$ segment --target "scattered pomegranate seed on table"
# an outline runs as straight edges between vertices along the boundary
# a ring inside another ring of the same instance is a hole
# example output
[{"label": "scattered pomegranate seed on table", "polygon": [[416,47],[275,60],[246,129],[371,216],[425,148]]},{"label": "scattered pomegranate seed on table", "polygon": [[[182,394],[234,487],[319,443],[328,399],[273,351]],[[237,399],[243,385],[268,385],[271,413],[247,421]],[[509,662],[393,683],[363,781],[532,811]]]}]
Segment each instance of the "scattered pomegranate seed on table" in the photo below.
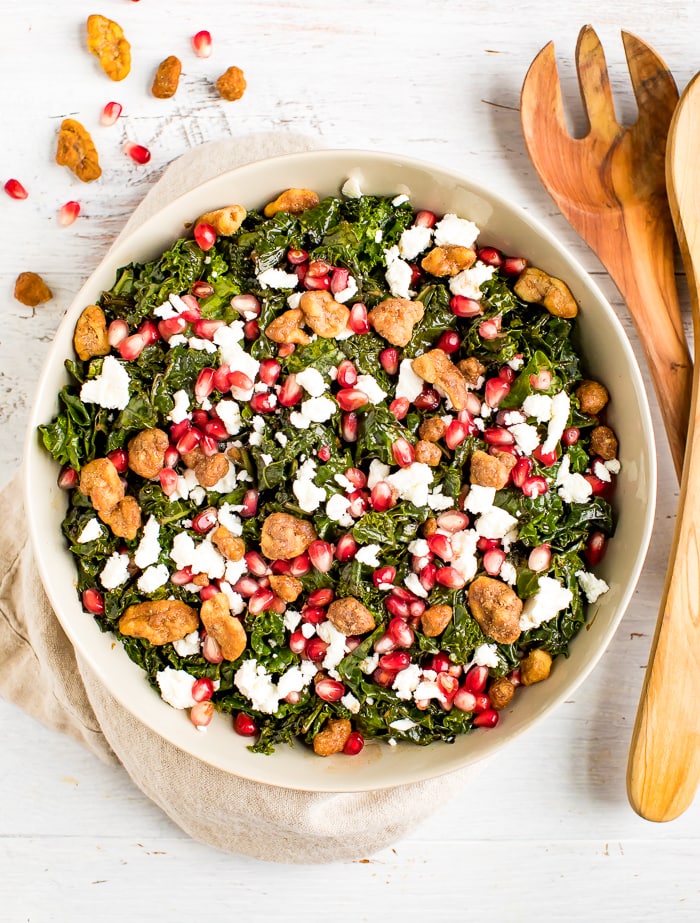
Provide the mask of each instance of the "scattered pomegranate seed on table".
[{"label": "scattered pomegranate seed on table", "polygon": [[123,147],[124,152],[137,164],[143,165],[149,162],[151,158],[151,152],[144,146],[130,141],[126,141]]},{"label": "scattered pomegranate seed on table", "polygon": [[121,115],[123,108],[121,104],[117,102],[111,101],[104,106],[101,116],[100,121],[103,126],[110,126],[114,125]]},{"label": "scattered pomegranate seed on table", "polygon": [[60,226],[66,227],[74,223],[80,213],[81,209],[80,204],[76,201],[68,201],[60,208],[58,221]]},{"label": "scattered pomegranate seed on table", "polygon": [[28,198],[28,192],[21,182],[16,179],[12,178],[7,180],[4,186],[6,192],[12,199],[21,200]]},{"label": "scattered pomegranate seed on table", "polygon": [[202,30],[193,35],[192,42],[193,50],[198,57],[207,58],[211,56],[212,50],[212,38],[210,32],[206,30]]}]

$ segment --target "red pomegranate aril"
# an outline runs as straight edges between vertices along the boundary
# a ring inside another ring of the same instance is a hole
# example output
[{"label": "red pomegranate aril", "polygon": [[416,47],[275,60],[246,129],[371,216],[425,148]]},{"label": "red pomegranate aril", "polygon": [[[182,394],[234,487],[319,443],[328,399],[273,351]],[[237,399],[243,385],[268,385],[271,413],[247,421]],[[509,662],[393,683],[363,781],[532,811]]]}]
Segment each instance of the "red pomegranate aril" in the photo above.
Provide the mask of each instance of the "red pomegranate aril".
[{"label": "red pomegranate aril", "polygon": [[530,375],[529,379],[531,387],[536,390],[543,391],[547,390],[551,387],[552,381],[552,375],[551,371],[547,369],[542,369],[538,373]]},{"label": "red pomegranate aril", "polygon": [[234,730],[239,736],[250,737],[256,736],[259,732],[257,725],[253,718],[242,712],[240,712],[235,717],[233,721]]},{"label": "red pomegranate aril", "polygon": [[216,230],[209,224],[205,222],[199,222],[194,229],[194,237],[196,242],[203,251],[208,251],[214,246],[217,236]]},{"label": "red pomegranate aril", "polygon": [[429,411],[436,410],[439,406],[442,398],[436,389],[429,387],[425,387],[418,396],[414,399],[413,404],[418,410]]},{"label": "red pomegranate aril", "polygon": [[369,498],[364,491],[355,490],[348,494],[347,497],[349,504],[347,511],[350,516],[355,519],[359,519],[367,512],[369,505]]},{"label": "red pomegranate aril", "polygon": [[114,101],[109,101],[104,107],[101,114],[100,121],[103,126],[108,127],[114,125],[121,115],[123,108],[121,104]]},{"label": "red pomegranate aril", "polygon": [[274,412],[278,402],[278,396],[271,392],[259,392],[252,395],[249,402],[251,409],[256,413],[264,414]]},{"label": "red pomegranate aril", "polygon": [[406,416],[410,408],[410,401],[405,397],[394,398],[389,407],[390,412],[394,415],[397,420],[403,420]]},{"label": "red pomegranate aril", "polygon": [[278,395],[278,400],[281,405],[285,407],[290,407],[300,402],[304,393],[302,386],[297,382],[296,375],[292,373],[283,382]]},{"label": "red pomegranate aril", "polygon": [[399,354],[397,349],[393,347],[389,347],[379,352],[379,360],[382,367],[387,374],[392,375],[397,374],[399,366]]},{"label": "red pomegranate aril", "polygon": [[301,654],[305,653],[307,645],[307,640],[302,631],[300,630],[295,630],[290,635],[288,644],[291,651],[296,654]]},{"label": "red pomegranate aril", "polygon": [[504,272],[508,275],[520,275],[527,265],[527,260],[521,257],[507,257],[503,259],[502,267]]},{"label": "red pomegranate aril", "polygon": [[157,342],[159,338],[159,333],[156,324],[148,319],[142,323],[137,329],[136,333],[143,337],[147,346]]},{"label": "red pomegranate aril", "polygon": [[358,755],[364,747],[364,736],[358,731],[352,731],[349,736],[343,748],[343,754],[350,756]]},{"label": "red pomegranate aril", "polygon": [[332,545],[322,540],[317,539],[308,547],[307,552],[312,566],[321,573],[327,573],[332,567],[334,558]]},{"label": "red pomegranate aril", "polygon": [[459,335],[456,331],[445,331],[440,337],[435,347],[442,350],[449,355],[456,352],[459,350],[461,343],[461,339]]},{"label": "red pomegranate aril", "polygon": [[490,445],[501,447],[514,445],[515,439],[511,432],[505,429],[497,427],[489,427],[484,430],[483,437],[485,442]]},{"label": "red pomegranate aril", "polygon": [[303,284],[307,273],[308,265],[307,263],[303,263],[296,265],[296,273],[299,283]]},{"label": "red pomegranate aril", "polygon": [[103,595],[97,590],[93,588],[88,588],[83,591],[81,596],[82,604],[86,611],[92,614],[99,615],[104,614],[105,610]]},{"label": "red pomegranate aril", "polygon": [[212,340],[216,331],[226,324],[223,320],[200,318],[194,322],[194,332],[196,336],[203,339]]},{"label": "red pomegranate aril", "polygon": [[522,491],[525,496],[532,499],[547,493],[549,489],[546,479],[540,476],[531,476],[526,478],[522,486]]},{"label": "red pomegranate aril", "polygon": [[218,441],[224,441],[228,439],[229,435],[225,426],[221,420],[212,418],[204,425],[204,434]]},{"label": "red pomegranate aril", "polygon": [[63,204],[59,210],[58,222],[61,227],[67,227],[74,223],[80,213],[81,208],[79,202],[72,200]]},{"label": "red pomegranate aril", "polygon": [[112,463],[120,475],[123,474],[127,471],[128,465],[128,454],[123,448],[119,448],[107,453],[107,457]]},{"label": "red pomegranate aril", "polygon": [[291,575],[291,566],[290,562],[282,559],[277,559],[271,563],[270,568],[273,575],[282,575],[286,576]]},{"label": "red pomegranate aril", "polygon": [[531,473],[532,468],[532,464],[529,458],[525,457],[520,457],[511,471],[511,479],[513,484],[518,488],[522,488]]},{"label": "red pomegranate aril", "polygon": [[482,712],[475,717],[472,724],[476,727],[494,728],[498,724],[499,718],[499,713],[491,708]]},{"label": "red pomegranate aril", "polygon": [[339,386],[343,389],[349,389],[353,388],[357,381],[358,377],[357,371],[352,361],[348,359],[344,359],[339,364],[337,370],[337,376],[336,380]]},{"label": "red pomegranate aril", "polygon": [[368,333],[370,328],[369,325],[367,308],[363,303],[357,302],[351,307],[348,322],[348,328],[356,334],[362,335]]},{"label": "red pomegranate aril", "polygon": [[129,335],[129,328],[127,322],[121,319],[115,319],[110,324],[108,328],[108,341],[111,347],[117,348],[122,341]]},{"label": "red pomegranate aril", "polygon": [[434,212],[427,210],[419,210],[416,214],[414,221],[414,226],[432,228],[436,224],[437,218]]},{"label": "red pomegranate aril", "polygon": [[299,265],[305,263],[308,259],[308,255],[307,251],[299,249],[290,249],[287,253],[287,259],[291,265]]},{"label": "red pomegranate aril", "polygon": [[326,445],[327,446],[321,446],[317,452],[317,456],[321,461],[325,462],[329,460],[331,456],[331,452],[330,447]]},{"label": "red pomegranate aril", "polygon": [[436,582],[437,567],[434,563],[429,563],[422,568],[418,576],[421,584],[426,591],[429,592],[433,589]]},{"label": "red pomegranate aril", "polygon": [[394,595],[407,603],[414,601],[417,597],[410,591],[406,588],[402,586],[395,586],[393,590]]},{"label": "red pomegranate aril", "polygon": [[196,298],[188,293],[181,296],[181,300],[186,307],[180,312],[180,316],[184,318],[189,323],[195,323],[201,319],[201,310],[198,302]]},{"label": "red pomegranate aril", "polygon": [[350,274],[348,270],[344,268],[335,268],[331,274],[331,280],[330,291],[335,294],[342,292],[347,288]]},{"label": "red pomegranate aril", "polygon": [[17,179],[11,178],[6,181],[4,188],[8,196],[16,200],[25,200],[28,196],[28,192],[21,182]]},{"label": "red pomegranate aril", "polygon": [[184,455],[196,448],[198,446],[201,439],[201,434],[196,428],[190,428],[176,441],[176,448],[180,455]]},{"label": "red pomegranate aril", "polygon": [[439,529],[451,533],[456,533],[469,527],[469,517],[464,513],[457,510],[447,510],[439,514],[437,518],[437,524]]},{"label": "red pomegranate aril", "polygon": [[345,687],[343,683],[329,677],[325,677],[315,684],[315,694],[324,701],[331,702],[339,701],[345,693]]},{"label": "red pomegranate aril", "polygon": [[254,517],[257,513],[259,497],[259,493],[256,489],[252,488],[246,491],[241,502],[241,509],[239,512],[240,517],[246,519]]},{"label": "red pomegranate aril", "polygon": [[488,341],[496,339],[500,334],[500,317],[482,321],[479,326],[478,330],[479,336],[483,339]]},{"label": "red pomegranate aril", "polygon": [[486,403],[489,407],[494,408],[498,407],[510,391],[510,383],[499,376],[494,378],[488,379],[485,384],[484,394]]},{"label": "red pomegranate aril", "polygon": [[230,303],[233,308],[241,314],[245,315],[246,319],[250,320],[260,315],[261,308],[260,301],[254,294],[240,294],[232,297]]},{"label": "red pomegranate aril", "polygon": [[454,295],[450,301],[450,307],[454,315],[463,318],[470,318],[475,317],[483,313],[483,309],[481,303],[477,300],[459,295]]},{"label": "red pomegranate aril", "polygon": [[211,394],[215,387],[214,381],[215,371],[212,367],[205,367],[200,371],[194,386],[194,394],[197,400],[201,402]]},{"label": "red pomegranate aril", "polygon": [[315,607],[305,606],[302,611],[302,621],[315,625],[319,624],[327,620],[326,610],[321,607]]},{"label": "red pomegranate aril", "polygon": [[447,446],[451,451],[464,442],[468,435],[468,431],[466,425],[458,420],[454,420],[448,425],[444,438]]},{"label": "red pomegranate aril", "polygon": [[339,405],[343,411],[354,411],[368,404],[369,399],[366,393],[356,388],[343,388],[337,392],[336,397]]},{"label": "red pomegranate aril", "polygon": [[479,248],[477,252],[478,259],[485,264],[498,268],[503,264],[503,256],[501,252],[495,248],[489,247]]},{"label": "red pomegranate aril", "polygon": [[[245,340],[250,341],[257,339],[260,334],[260,328],[257,320],[250,320],[245,323],[243,329]],[[278,348],[278,355],[281,357],[285,357],[293,352],[295,348],[295,344],[281,344]]]},{"label": "red pomegranate aril", "polygon": [[159,321],[157,326],[159,334],[164,340],[169,341],[171,337],[183,333],[188,323],[182,315],[178,316]]},{"label": "red pomegranate aril", "polygon": [[379,666],[384,669],[396,673],[400,672],[408,667],[411,661],[410,655],[405,651],[393,651],[380,657]]},{"label": "red pomegranate aril", "polygon": [[492,708],[488,695],[484,693],[475,695],[475,704],[474,709],[475,713],[480,714]]},{"label": "red pomegranate aril", "polygon": [[375,587],[380,588],[385,585],[394,583],[396,576],[396,567],[390,565],[386,565],[374,570],[372,577],[373,583]]},{"label": "red pomegranate aril", "polygon": [[521,670],[519,666],[512,670],[508,677],[511,683],[516,687],[521,685]]},{"label": "red pomegranate aril", "polygon": [[398,438],[392,445],[392,454],[396,464],[403,468],[408,467],[415,462],[415,451],[413,446],[404,438]]},{"label": "red pomegranate aril", "polygon": [[127,361],[131,361],[139,357],[143,350],[147,346],[146,340],[141,334],[136,333],[126,337],[118,344],[117,349],[121,357]]},{"label": "red pomegranate aril", "polygon": [[443,695],[451,702],[458,691],[459,685],[458,679],[449,672],[440,672],[436,678],[436,682]]},{"label": "red pomegranate aril", "polygon": [[400,598],[392,592],[385,600],[385,606],[390,615],[406,619],[410,617],[410,611],[408,602]]},{"label": "red pomegranate aril", "polygon": [[267,563],[260,553],[254,550],[250,550],[244,555],[244,559],[249,572],[256,577],[266,576],[269,572],[269,568]]},{"label": "red pomegranate aril", "polygon": [[358,437],[359,421],[356,413],[352,412],[342,414],[341,419],[341,433],[344,440],[350,443],[356,442]]},{"label": "red pomegranate aril", "polygon": [[307,274],[312,277],[319,277],[328,275],[334,268],[331,264],[324,260],[320,259],[315,259],[310,261],[308,265]]},{"label": "red pomegranate aril", "polygon": [[477,665],[469,669],[465,676],[464,683],[464,688],[475,696],[484,692],[488,680],[489,672],[487,666]]},{"label": "red pomegranate aril", "polygon": [[217,585],[213,583],[208,584],[204,585],[199,588],[199,595],[201,600],[204,601],[208,600],[214,597],[219,591]]},{"label": "red pomegranate aril", "polygon": [[529,569],[536,573],[542,572],[548,569],[551,563],[552,555],[551,549],[548,544],[544,543],[533,548],[528,557],[528,565]]},{"label": "red pomegranate aril", "polygon": [[214,507],[209,507],[196,515],[192,520],[192,529],[199,534],[203,534],[209,531],[216,523],[218,518],[217,509]]},{"label": "red pomegranate aril", "polygon": [[379,512],[383,512],[393,507],[396,502],[396,493],[392,485],[385,481],[379,481],[373,487],[370,494],[370,503],[374,511]]},{"label": "red pomegranate aril", "polygon": [[248,605],[248,609],[251,614],[259,614],[271,607],[275,599],[275,594],[268,588],[260,588],[249,598]]},{"label": "red pomegranate aril", "polygon": [[167,496],[171,496],[177,488],[178,478],[177,472],[171,467],[163,467],[158,474],[159,481],[162,490]]},{"label": "red pomegranate aril", "polygon": [[353,560],[356,554],[358,546],[356,541],[350,532],[339,537],[336,543],[335,552],[336,560],[343,563]]},{"label": "red pomegranate aril", "polygon": [[431,552],[444,561],[452,561],[454,554],[450,541],[448,537],[437,531],[426,539]]},{"label": "red pomegranate aril", "polygon": [[230,372],[228,377],[230,388],[235,388],[242,391],[247,392],[253,389],[254,383],[248,375],[239,370],[234,370]]},{"label": "red pomegranate aril", "polygon": [[561,441],[564,446],[572,446],[576,444],[580,437],[580,430],[576,427],[568,427],[563,432]]},{"label": "red pomegranate aril", "polygon": [[603,494],[611,485],[593,474],[588,473],[583,475],[584,479],[590,484],[592,493],[593,496]]},{"label": "red pomegranate aril", "polygon": [[307,603],[310,606],[316,606],[323,607],[329,605],[333,600],[335,596],[334,590],[329,587],[321,587],[312,591],[308,596]]},{"label": "red pomegranate aril", "polygon": [[214,664],[222,663],[223,659],[223,654],[218,643],[213,635],[206,634],[202,644],[202,655],[207,662]]},{"label": "red pomegranate aril", "polygon": [[468,390],[465,401],[465,408],[458,413],[458,419],[466,423],[468,418],[466,416],[468,413],[471,417],[480,416],[481,412],[481,402],[478,395],[471,391]]},{"label": "red pomegranate aril", "polygon": [[502,379],[510,384],[514,381],[517,376],[515,371],[508,365],[504,365],[499,368],[498,373],[498,377]]},{"label": "red pomegranate aril", "polygon": [[266,358],[261,361],[258,373],[259,380],[270,386],[275,384],[281,372],[281,365],[275,358]]},{"label": "red pomegranate aril", "polygon": [[386,688],[390,688],[393,684],[396,678],[396,673],[394,672],[378,666],[372,674],[372,679],[376,685]]},{"label": "red pomegranate aril", "polygon": [[485,552],[490,549],[500,547],[500,539],[492,538],[488,538],[481,536],[477,542],[477,549],[480,551]]},{"label": "red pomegranate aril", "polygon": [[212,284],[203,280],[198,280],[191,286],[191,294],[197,298],[205,298],[213,294],[215,290]]},{"label": "red pomegranate aril", "polygon": [[209,58],[212,52],[212,40],[210,32],[206,30],[202,30],[193,35],[192,42],[193,49],[196,55],[202,58]]},{"label": "red pomegranate aril", "polygon": [[500,572],[502,566],[505,560],[505,552],[501,549],[489,549],[484,555],[483,560],[484,571],[491,576],[497,576]]},{"label": "red pomegranate aril", "polygon": [[361,489],[365,487],[367,483],[366,475],[359,469],[355,467],[352,467],[345,470],[344,475],[356,489]]},{"label": "red pomegranate aril", "polygon": [[144,146],[127,140],[123,147],[124,152],[136,163],[140,165],[144,165],[150,161],[151,157],[151,152]]},{"label": "red pomegranate aril", "polygon": [[191,582],[193,576],[191,567],[187,566],[172,573],[170,577],[170,582],[177,586],[183,586]]},{"label": "red pomegranate aril", "polygon": [[213,696],[215,690],[213,681],[207,677],[201,677],[194,682],[191,694],[193,699],[197,702],[209,701]]},{"label": "red pomegranate aril", "polygon": [[534,458],[546,467],[550,467],[556,463],[558,458],[556,448],[550,452],[544,452],[541,444],[532,453]]},{"label": "red pomegranate aril", "polygon": [[191,707],[189,714],[190,719],[193,725],[198,728],[205,728],[211,723],[214,713],[214,704],[210,701],[198,701],[195,705]]},{"label": "red pomegranate aril", "polygon": [[[413,630],[403,617],[393,617],[388,624],[387,632],[398,647],[409,648],[414,643],[415,637]],[[387,667],[390,669],[401,669],[403,668]],[[387,664],[382,665],[387,666]]]},{"label": "red pomegranate aril", "polygon": [[77,487],[80,479],[78,472],[68,464],[66,464],[61,469],[57,478],[57,484],[59,488],[66,490],[70,490]]},{"label": "red pomegranate aril", "polygon": [[251,576],[243,575],[233,586],[233,590],[240,595],[246,598],[250,597],[260,588],[260,584]]},{"label": "red pomegranate aril", "polygon": [[305,651],[305,657],[313,662],[322,661],[326,655],[328,648],[328,644],[319,637],[314,637],[308,641]]},{"label": "red pomegranate aril", "polygon": [[[303,285],[308,290],[322,290],[329,291],[331,286],[331,277],[328,275],[311,275],[307,272],[303,278]],[[302,269],[301,265],[298,269]]]},{"label": "red pomegranate aril", "polygon": [[396,649],[396,644],[389,634],[385,632],[374,643],[373,648],[374,652],[380,655],[384,655]]},{"label": "red pomegranate aril", "polygon": [[438,568],[436,572],[436,582],[443,586],[450,588],[457,589],[464,587],[466,581],[458,571],[453,567],[447,566],[448,567]]},{"label": "red pomegranate aril", "polygon": [[428,668],[436,673],[447,672],[451,662],[447,653],[445,652],[440,652],[433,655],[428,663]]},{"label": "red pomegranate aril", "polygon": [[190,419],[186,418],[170,426],[170,433],[171,439],[175,444],[186,433],[192,429],[192,423]]},{"label": "red pomegranate aril", "polygon": [[468,713],[473,712],[476,704],[476,699],[474,695],[463,686],[457,690],[453,699],[453,706],[459,710]]},{"label": "red pomegranate aril", "polygon": [[308,554],[304,553],[292,559],[290,563],[290,572],[292,576],[299,577],[303,576],[309,573],[311,569],[311,563]]}]

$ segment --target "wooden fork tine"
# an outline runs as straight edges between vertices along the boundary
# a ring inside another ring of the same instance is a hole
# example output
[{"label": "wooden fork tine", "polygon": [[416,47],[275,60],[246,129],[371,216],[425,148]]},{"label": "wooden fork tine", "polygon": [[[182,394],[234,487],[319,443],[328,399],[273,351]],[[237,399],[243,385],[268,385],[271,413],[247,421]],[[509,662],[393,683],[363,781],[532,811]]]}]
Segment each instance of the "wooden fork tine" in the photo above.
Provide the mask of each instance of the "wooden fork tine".
[{"label": "wooden fork tine", "polygon": [[541,50],[531,64],[526,75],[521,92],[521,120],[525,134],[525,139],[531,154],[536,145],[530,143],[536,134],[544,138],[558,136],[573,141],[568,134],[562,95],[556,63],[554,43],[550,41]]},{"label": "wooden fork tine", "polygon": [[664,127],[663,134],[665,134],[679,99],[679,93],[674,79],[665,63],[649,46],[636,36],[623,30],[621,34],[631,80],[639,111],[641,117],[647,108],[653,105],[654,119]]},{"label": "wooden fork tine", "polygon": [[581,29],[578,37],[575,54],[582,101],[589,123],[589,135],[609,140],[620,130],[617,122],[604,52],[597,34],[589,24]]}]

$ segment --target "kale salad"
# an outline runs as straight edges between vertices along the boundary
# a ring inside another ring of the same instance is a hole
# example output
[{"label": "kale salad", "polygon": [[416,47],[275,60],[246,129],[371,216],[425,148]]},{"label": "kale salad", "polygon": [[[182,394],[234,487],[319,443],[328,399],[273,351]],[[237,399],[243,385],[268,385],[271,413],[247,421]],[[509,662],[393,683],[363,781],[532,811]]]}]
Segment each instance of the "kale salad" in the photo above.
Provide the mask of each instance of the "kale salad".
[{"label": "kale salad", "polygon": [[192,233],[153,261],[121,267],[112,288],[80,314],[56,418],[39,429],[44,446],[61,467],[58,479],[69,501],[62,529],[77,567],[77,587],[85,611],[117,638],[167,704],[187,712],[194,727],[205,731],[215,711],[227,714],[255,752],[271,753],[277,744],[302,740],[321,756],[359,753],[368,739],[424,745],[497,724],[504,710],[533,683],[544,681],[608,585],[593,573],[614,528],[610,500],[619,466],[616,435],[605,421],[607,389],[586,377],[572,340],[578,307],[565,282],[479,241],[479,229],[465,216],[417,210],[407,196],[370,196],[349,180],[338,195],[321,199],[310,189],[287,189],[258,212],[231,205],[199,217]]}]

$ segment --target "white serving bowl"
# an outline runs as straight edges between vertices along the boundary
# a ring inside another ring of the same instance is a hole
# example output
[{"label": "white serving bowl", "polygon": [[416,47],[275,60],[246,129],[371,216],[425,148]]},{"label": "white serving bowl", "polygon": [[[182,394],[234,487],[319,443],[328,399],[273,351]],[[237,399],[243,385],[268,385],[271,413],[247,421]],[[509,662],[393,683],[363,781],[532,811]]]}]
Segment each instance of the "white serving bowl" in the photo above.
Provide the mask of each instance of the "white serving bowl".
[{"label": "white serving bowl", "polygon": [[[316,151],[278,157],[226,172],[174,200],[119,243],[108,254],[74,299],[57,333],[41,377],[26,442],[26,501],[31,535],[41,577],[59,621],[77,649],[114,697],[140,720],[175,745],[214,766],[246,778],[278,786],[318,792],[372,790],[426,779],[477,763],[495,754],[547,715],[585,679],[609,644],[635,589],[650,537],[655,507],[656,472],[654,438],[648,405],[639,369],[623,328],[596,285],[549,231],[510,202],[453,171],[400,156],[360,151]],[[57,394],[67,379],[63,361],[72,355],[72,335],[80,311],[113,285],[117,267],[154,258],[170,246],[201,213],[232,203],[259,208],[288,186],[311,188],[321,195],[337,194],[348,176],[356,177],[363,192],[390,195],[409,191],[413,205],[439,213],[453,212],[473,220],[481,228],[480,243],[496,246],[566,280],[579,304],[579,343],[589,375],[604,381],[612,396],[608,420],[619,436],[621,468],[615,496],[617,531],[597,572],[611,587],[597,603],[586,628],[572,641],[570,657],[558,659],[549,679],[518,694],[494,730],[476,730],[450,745],[438,743],[425,747],[369,743],[357,757],[319,758],[303,745],[281,746],[269,757],[247,751],[249,741],[233,733],[230,718],[216,715],[206,734],[198,733],[185,712],[166,706],[112,635],[103,633],[79,603],[74,565],[59,528],[66,509],[66,494],[56,486],[57,466],[41,446],[35,428],[52,419],[57,411]]]}]

